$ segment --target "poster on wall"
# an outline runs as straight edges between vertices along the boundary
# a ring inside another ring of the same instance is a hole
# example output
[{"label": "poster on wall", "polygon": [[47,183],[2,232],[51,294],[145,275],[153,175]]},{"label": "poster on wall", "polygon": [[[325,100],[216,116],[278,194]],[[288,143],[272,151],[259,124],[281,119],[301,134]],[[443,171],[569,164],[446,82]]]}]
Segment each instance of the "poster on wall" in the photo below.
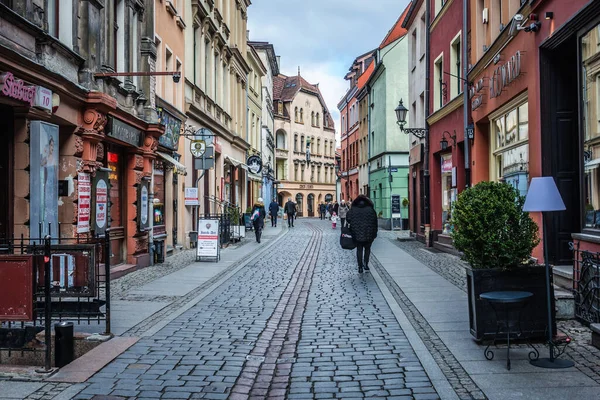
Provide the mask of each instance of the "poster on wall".
[{"label": "poster on wall", "polygon": [[86,173],[78,173],[78,208],[77,229],[77,233],[85,233],[89,232],[90,228],[91,202],[91,181],[90,174]]},{"label": "poster on wall", "polygon": [[58,126],[40,121],[31,121],[30,130],[30,204],[39,204],[39,207],[31,207],[30,220],[31,238],[37,238],[41,232],[41,237],[48,235],[58,237],[58,190],[59,130]]},{"label": "poster on wall", "polygon": [[211,258],[218,261],[219,257],[219,220],[215,219],[198,219],[197,259],[200,260],[206,258]]},{"label": "poster on wall", "polygon": [[138,229],[141,233],[149,228],[149,203],[148,205],[149,197],[149,180],[142,180],[138,187],[138,205],[137,209],[138,213],[137,217],[138,225]]},{"label": "poster on wall", "polygon": [[92,209],[94,213],[93,218],[93,226],[94,230],[97,235],[103,235],[109,226],[109,211],[108,192],[110,187],[109,180],[109,174],[110,170],[102,168],[96,171],[92,186],[92,198],[95,200]]},{"label": "poster on wall", "polygon": [[198,206],[199,204],[198,192],[198,188],[190,188],[186,187],[185,190],[185,196],[184,200],[185,202],[185,206]]}]

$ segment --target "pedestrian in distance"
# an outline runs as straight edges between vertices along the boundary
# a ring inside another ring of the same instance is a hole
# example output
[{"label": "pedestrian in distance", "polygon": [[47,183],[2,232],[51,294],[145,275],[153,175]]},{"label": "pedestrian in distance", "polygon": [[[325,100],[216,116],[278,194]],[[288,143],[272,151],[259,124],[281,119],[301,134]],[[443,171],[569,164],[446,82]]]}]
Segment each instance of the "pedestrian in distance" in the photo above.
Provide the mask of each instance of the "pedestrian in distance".
[{"label": "pedestrian in distance", "polygon": [[277,227],[277,223],[279,208],[279,204],[273,199],[269,206],[269,212],[271,219],[272,227]]},{"label": "pedestrian in distance", "polygon": [[332,225],[332,229],[336,229],[337,221],[338,221],[338,217],[336,213],[334,212],[331,218]]},{"label": "pedestrian in distance", "polygon": [[347,203],[342,199],[341,203],[338,209],[339,211],[338,216],[339,214],[340,221],[340,225],[342,228],[346,226],[346,220],[347,214],[350,208],[349,207]]},{"label": "pedestrian in distance", "polygon": [[332,206],[331,213],[333,216],[333,212],[334,213],[338,215],[339,215],[339,205],[337,201],[335,201]]},{"label": "pedestrian in distance", "polygon": [[329,220],[330,220],[331,216],[331,203],[327,203],[325,209],[325,218]]},{"label": "pedestrian in distance", "polygon": [[256,241],[261,244],[261,239],[262,231],[264,227],[264,221],[266,217],[266,213],[264,205],[262,198],[258,198],[256,203],[254,204],[251,215],[251,221],[252,221],[256,237]]},{"label": "pedestrian in distance", "polygon": [[363,267],[366,271],[370,270],[368,265],[371,251],[371,245],[377,236],[378,226],[377,215],[372,201],[366,196],[361,194],[353,201],[347,215],[347,222],[357,247],[357,252],[358,272],[363,273]]},{"label": "pedestrian in distance", "polygon": [[294,220],[296,212],[296,205],[292,200],[290,196],[284,207],[284,211],[287,215],[288,219],[288,227],[294,227]]},{"label": "pedestrian in distance", "polygon": [[325,205],[322,201],[319,206],[319,212],[321,221],[322,219],[323,221],[325,217],[326,207]]}]

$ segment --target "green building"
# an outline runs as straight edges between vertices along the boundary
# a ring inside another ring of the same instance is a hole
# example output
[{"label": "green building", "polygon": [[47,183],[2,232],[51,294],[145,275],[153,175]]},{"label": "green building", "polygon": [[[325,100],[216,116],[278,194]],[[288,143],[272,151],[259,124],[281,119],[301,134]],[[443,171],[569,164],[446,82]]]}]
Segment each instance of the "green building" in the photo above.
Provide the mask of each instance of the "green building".
[{"label": "green building", "polygon": [[410,149],[409,136],[401,132],[396,122],[395,110],[401,98],[407,99],[409,94],[408,75],[408,42],[405,29],[401,28],[404,17],[404,13],[398,20],[381,44],[377,52],[375,69],[367,84],[369,95],[369,195],[375,204],[375,208],[379,216],[380,227],[387,229],[392,228],[392,212],[391,203],[392,195],[400,195],[400,210],[401,218],[394,216],[393,229],[399,229],[404,218],[404,228],[407,229],[408,221],[408,208],[403,200],[408,199],[409,149]]}]

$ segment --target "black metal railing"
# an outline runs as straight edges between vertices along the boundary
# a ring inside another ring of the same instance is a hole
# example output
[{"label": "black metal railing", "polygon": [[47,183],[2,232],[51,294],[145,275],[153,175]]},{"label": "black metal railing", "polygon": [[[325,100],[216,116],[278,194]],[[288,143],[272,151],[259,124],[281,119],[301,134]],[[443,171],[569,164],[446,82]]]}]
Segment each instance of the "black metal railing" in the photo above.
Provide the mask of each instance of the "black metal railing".
[{"label": "black metal railing", "polygon": [[579,244],[573,247],[574,254],[573,289],[575,304],[575,316],[585,324],[600,323],[600,253],[579,249]]}]

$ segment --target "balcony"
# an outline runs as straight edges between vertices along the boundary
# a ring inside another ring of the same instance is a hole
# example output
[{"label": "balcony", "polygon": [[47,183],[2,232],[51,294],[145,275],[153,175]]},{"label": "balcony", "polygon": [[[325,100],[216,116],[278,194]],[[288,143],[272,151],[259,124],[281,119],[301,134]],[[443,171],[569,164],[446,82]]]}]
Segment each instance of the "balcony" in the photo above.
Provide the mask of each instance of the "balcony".
[{"label": "balcony", "polygon": [[275,157],[278,159],[287,159],[289,151],[286,149],[280,148],[276,148]]}]

